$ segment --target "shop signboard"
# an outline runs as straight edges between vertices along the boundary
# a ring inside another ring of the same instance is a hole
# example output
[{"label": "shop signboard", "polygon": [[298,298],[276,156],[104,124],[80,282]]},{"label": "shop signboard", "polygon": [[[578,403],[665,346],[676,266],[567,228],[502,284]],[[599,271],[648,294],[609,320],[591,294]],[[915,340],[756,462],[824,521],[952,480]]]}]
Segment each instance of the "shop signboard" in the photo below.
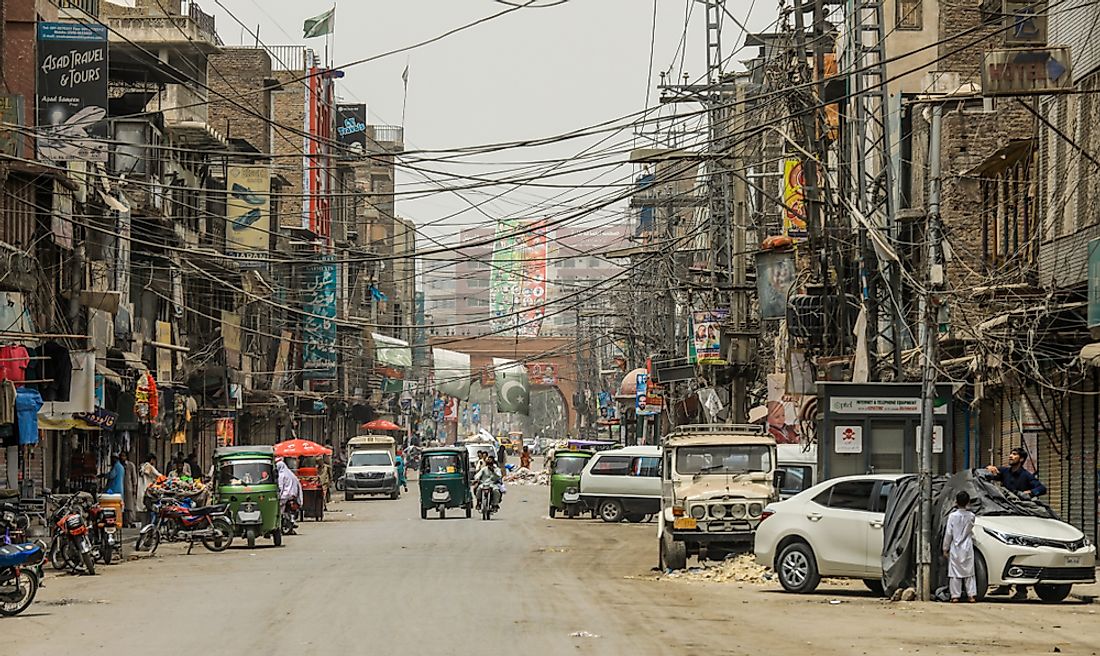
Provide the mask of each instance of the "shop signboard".
[{"label": "shop signboard", "polygon": [[1072,70],[1069,47],[1043,47],[1039,48],[1013,48],[988,50],[984,52],[982,71],[982,93],[987,96],[1008,96],[1041,95],[1069,92],[1073,90]]},{"label": "shop signboard", "polygon": [[367,109],[365,104],[338,104],[337,109],[337,141],[353,153],[362,154],[366,151],[367,129]]},{"label": "shop signboard", "polygon": [[227,204],[226,249],[228,254],[237,259],[240,266],[262,265],[268,253],[271,233],[270,208],[270,170],[265,166],[229,165],[227,169]]},{"label": "shop signboard", "polygon": [[75,161],[108,162],[108,43],[106,26],[63,22],[38,22],[37,27],[38,54],[37,73],[38,154],[43,159],[56,162]]},{"label": "shop signboard", "polygon": [[336,264],[331,262],[323,262],[310,269],[311,278],[304,292],[307,301],[304,305],[305,314],[301,321],[303,341],[302,356],[303,377],[308,380],[331,380],[336,378],[337,355],[336,350],[336,317],[337,271]]}]

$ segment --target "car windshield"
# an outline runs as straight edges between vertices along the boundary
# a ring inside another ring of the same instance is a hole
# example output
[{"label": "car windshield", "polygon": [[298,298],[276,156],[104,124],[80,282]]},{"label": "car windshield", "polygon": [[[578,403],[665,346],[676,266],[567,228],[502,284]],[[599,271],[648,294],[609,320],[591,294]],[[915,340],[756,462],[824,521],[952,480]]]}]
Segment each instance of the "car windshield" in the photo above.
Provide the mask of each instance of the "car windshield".
[{"label": "car windshield", "polygon": [[736,445],[734,446],[713,446],[681,447],[676,450],[676,471],[683,475],[706,474],[731,475],[772,471],[772,448],[766,445]]},{"label": "car windshield", "polygon": [[218,473],[219,486],[243,486],[265,484],[276,484],[274,465],[269,460],[238,460],[225,462],[220,467]]},{"label": "car windshield", "polygon": [[578,457],[557,457],[553,462],[553,473],[557,474],[574,476],[579,475],[589,460],[588,458]]},{"label": "car windshield", "polygon": [[457,454],[430,454],[425,456],[422,465],[422,471],[426,473],[438,474],[455,473],[461,472],[459,458]]},{"label": "car windshield", "polygon": [[380,466],[388,466],[393,464],[387,452],[356,452],[351,454],[348,464],[349,467]]}]

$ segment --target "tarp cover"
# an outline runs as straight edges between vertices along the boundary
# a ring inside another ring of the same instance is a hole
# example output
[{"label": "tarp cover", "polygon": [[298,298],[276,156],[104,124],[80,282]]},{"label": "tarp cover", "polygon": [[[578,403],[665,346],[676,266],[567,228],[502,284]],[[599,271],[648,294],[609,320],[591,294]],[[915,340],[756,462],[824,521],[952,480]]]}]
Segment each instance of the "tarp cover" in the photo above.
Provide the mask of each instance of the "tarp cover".
[{"label": "tarp cover", "polygon": [[[1048,505],[1036,500],[1022,501],[1004,490],[985,469],[963,471],[950,476],[940,476],[933,479],[933,521],[932,525],[933,545],[933,590],[946,585],[946,562],[938,545],[942,543],[944,522],[954,506],[957,493],[965,490],[971,497],[970,509],[978,516],[1001,515],[1033,516],[1058,519],[1057,515]],[[888,500],[884,522],[884,534],[882,560],[883,572],[883,586],[887,595],[892,595],[894,591],[913,586],[916,578],[916,533],[919,529],[918,509],[920,494],[916,476],[908,476],[898,480]]]}]

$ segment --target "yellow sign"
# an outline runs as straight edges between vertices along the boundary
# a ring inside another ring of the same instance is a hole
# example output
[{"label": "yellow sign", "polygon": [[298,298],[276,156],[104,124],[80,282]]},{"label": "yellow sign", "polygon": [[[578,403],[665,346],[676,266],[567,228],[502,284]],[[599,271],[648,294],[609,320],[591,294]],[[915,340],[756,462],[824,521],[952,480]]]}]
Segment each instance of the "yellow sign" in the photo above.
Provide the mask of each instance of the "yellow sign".
[{"label": "yellow sign", "polygon": [[793,239],[804,239],[808,236],[806,221],[804,193],[804,178],[802,161],[791,158],[784,161],[784,187],[783,200],[785,208],[784,215],[784,233]]},{"label": "yellow sign", "polygon": [[262,259],[269,249],[270,235],[270,170],[265,166],[254,166],[232,165],[227,169],[227,213],[226,250],[235,257]]},{"label": "yellow sign", "polygon": [[697,527],[697,523],[696,519],[690,517],[674,518],[674,529],[681,530],[695,530]]}]

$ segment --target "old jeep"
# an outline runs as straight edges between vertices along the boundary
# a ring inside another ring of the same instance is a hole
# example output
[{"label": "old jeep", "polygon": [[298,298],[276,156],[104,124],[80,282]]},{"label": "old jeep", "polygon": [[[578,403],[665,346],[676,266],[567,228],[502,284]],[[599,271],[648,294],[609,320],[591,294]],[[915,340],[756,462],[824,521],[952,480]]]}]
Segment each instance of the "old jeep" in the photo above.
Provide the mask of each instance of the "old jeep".
[{"label": "old jeep", "polygon": [[755,425],[685,425],[677,428],[666,437],[662,478],[662,497],[661,520],[658,528],[660,563],[661,569],[684,569],[689,556],[697,556],[700,560],[723,559],[730,553],[751,548],[755,529],[761,520],[765,506],[778,498],[780,472],[776,473],[776,444],[763,427]]}]

